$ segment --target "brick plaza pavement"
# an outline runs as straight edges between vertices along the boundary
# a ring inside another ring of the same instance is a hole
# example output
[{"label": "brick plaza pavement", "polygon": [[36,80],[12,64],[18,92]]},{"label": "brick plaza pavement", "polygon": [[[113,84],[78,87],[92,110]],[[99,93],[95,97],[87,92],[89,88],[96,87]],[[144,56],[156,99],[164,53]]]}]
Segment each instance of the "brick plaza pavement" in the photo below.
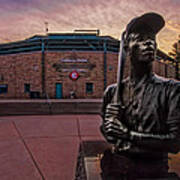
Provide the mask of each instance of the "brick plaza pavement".
[{"label": "brick plaza pavement", "polygon": [[[0,119],[0,180],[73,180],[75,176],[76,165],[80,142],[83,141],[92,141],[103,140],[103,138],[99,131],[99,126],[101,122],[101,117],[98,115],[34,115],[32,116],[1,116]],[[171,168],[180,174],[180,154],[171,156],[172,160],[170,162]]]}]

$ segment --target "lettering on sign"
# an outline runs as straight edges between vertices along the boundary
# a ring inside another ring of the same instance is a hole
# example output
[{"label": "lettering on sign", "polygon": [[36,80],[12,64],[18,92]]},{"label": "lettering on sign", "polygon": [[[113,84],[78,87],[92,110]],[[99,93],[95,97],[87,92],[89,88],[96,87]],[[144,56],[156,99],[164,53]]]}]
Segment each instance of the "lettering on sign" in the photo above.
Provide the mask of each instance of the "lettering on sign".
[{"label": "lettering on sign", "polygon": [[60,62],[67,63],[86,63],[89,61],[86,59],[61,59]]},{"label": "lettering on sign", "polygon": [[94,68],[96,67],[96,65],[89,62],[89,60],[85,58],[81,58],[75,57],[74,58],[70,57],[71,58],[67,58],[59,59],[61,60],[57,63],[54,63],[52,67],[58,72],[73,72],[71,71],[76,70],[78,72],[82,72],[84,73],[90,71]]}]

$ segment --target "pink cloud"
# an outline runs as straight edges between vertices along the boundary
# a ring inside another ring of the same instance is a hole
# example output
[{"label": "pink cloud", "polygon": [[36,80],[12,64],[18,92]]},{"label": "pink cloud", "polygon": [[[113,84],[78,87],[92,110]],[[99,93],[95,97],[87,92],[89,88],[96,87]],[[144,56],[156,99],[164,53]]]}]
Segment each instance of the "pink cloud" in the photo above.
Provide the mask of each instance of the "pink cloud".
[{"label": "pink cloud", "polygon": [[[45,34],[45,27],[44,23],[46,20],[49,24],[49,28],[50,32],[59,31],[72,31],[77,28],[79,29],[96,28],[100,29],[103,35],[110,35],[116,38],[119,38],[121,33],[130,19],[145,12],[152,11],[158,12],[162,14],[167,22],[167,24],[164,31],[161,32],[158,37],[159,41],[159,46],[162,50],[167,51],[171,50],[172,45],[177,39],[179,33],[180,21],[180,14],[176,12],[180,9],[180,4],[178,0],[142,0],[144,1],[136,0],[110,0],[106,1],[102,0],[52,0],[54,1],[46,0],[33,0],[29,1],[23,0],[0,0],[2,1],[0,9],[1,16],[0,17],[0,35],[1,33],[0,41],[4,43],[8,39],[11,41],[23,39],[35,34]],[[170,33],[171,37],[168,37]]]}]

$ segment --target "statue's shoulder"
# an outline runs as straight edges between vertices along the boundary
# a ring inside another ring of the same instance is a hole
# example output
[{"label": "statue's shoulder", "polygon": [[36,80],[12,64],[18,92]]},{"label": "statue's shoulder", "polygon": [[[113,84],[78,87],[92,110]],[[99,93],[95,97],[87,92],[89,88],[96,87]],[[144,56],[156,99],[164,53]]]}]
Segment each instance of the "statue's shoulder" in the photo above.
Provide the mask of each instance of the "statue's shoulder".
[{"label": "statue's shoulder", "polygon": [[153,82],[158,84],[161,83],[165,84],[168,83],[166,84],[171,83],[171,79],[166,78],[158,75],[157,74],[153,74],[152,78]]},{"label": "statue's shoulder", "polygon": [[167,78],[160,76],[156,74],[155,73],[152,77],[152,81],[156,84],[161,84],[169,86],[175,86],[179,87],[180,85],[180,81],[178,81],[174,79]]}]

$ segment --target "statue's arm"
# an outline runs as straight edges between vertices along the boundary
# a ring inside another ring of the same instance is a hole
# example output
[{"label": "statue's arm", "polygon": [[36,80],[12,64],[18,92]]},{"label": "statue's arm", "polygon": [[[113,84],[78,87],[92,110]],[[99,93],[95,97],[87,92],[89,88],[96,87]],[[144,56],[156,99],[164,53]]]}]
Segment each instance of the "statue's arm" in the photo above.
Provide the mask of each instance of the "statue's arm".
[{"label": "statue's arm", "polygon": [[146,148],[151,149],[168,152],[175,153],[177,153],[180,149],[179,140],[180,142],[179,136],[178,138],[178,133],[179,129],[175,122],[174,126],[171,126],[170,131],[165,134],[161,134],[145,133],[141,133],[133,131],[130,131],[129,137],[132,142],[137,146]]},{"label": "statue's arm", "polygon": [[104,92],[102,107],[101,112],[102,122],[100,128],[100,130],[103,135],[108,142],[114,144],[117,142],[117,138],[112,137],[112,136],[107,133],[107,130],[105,130],[106,124],[105,126],[106,122],[106,118],[107,112],[106,112],[108,104],[111,104],[112,99],[115,92],[116,87],[115,83],[114,85],[108,86]]}]

